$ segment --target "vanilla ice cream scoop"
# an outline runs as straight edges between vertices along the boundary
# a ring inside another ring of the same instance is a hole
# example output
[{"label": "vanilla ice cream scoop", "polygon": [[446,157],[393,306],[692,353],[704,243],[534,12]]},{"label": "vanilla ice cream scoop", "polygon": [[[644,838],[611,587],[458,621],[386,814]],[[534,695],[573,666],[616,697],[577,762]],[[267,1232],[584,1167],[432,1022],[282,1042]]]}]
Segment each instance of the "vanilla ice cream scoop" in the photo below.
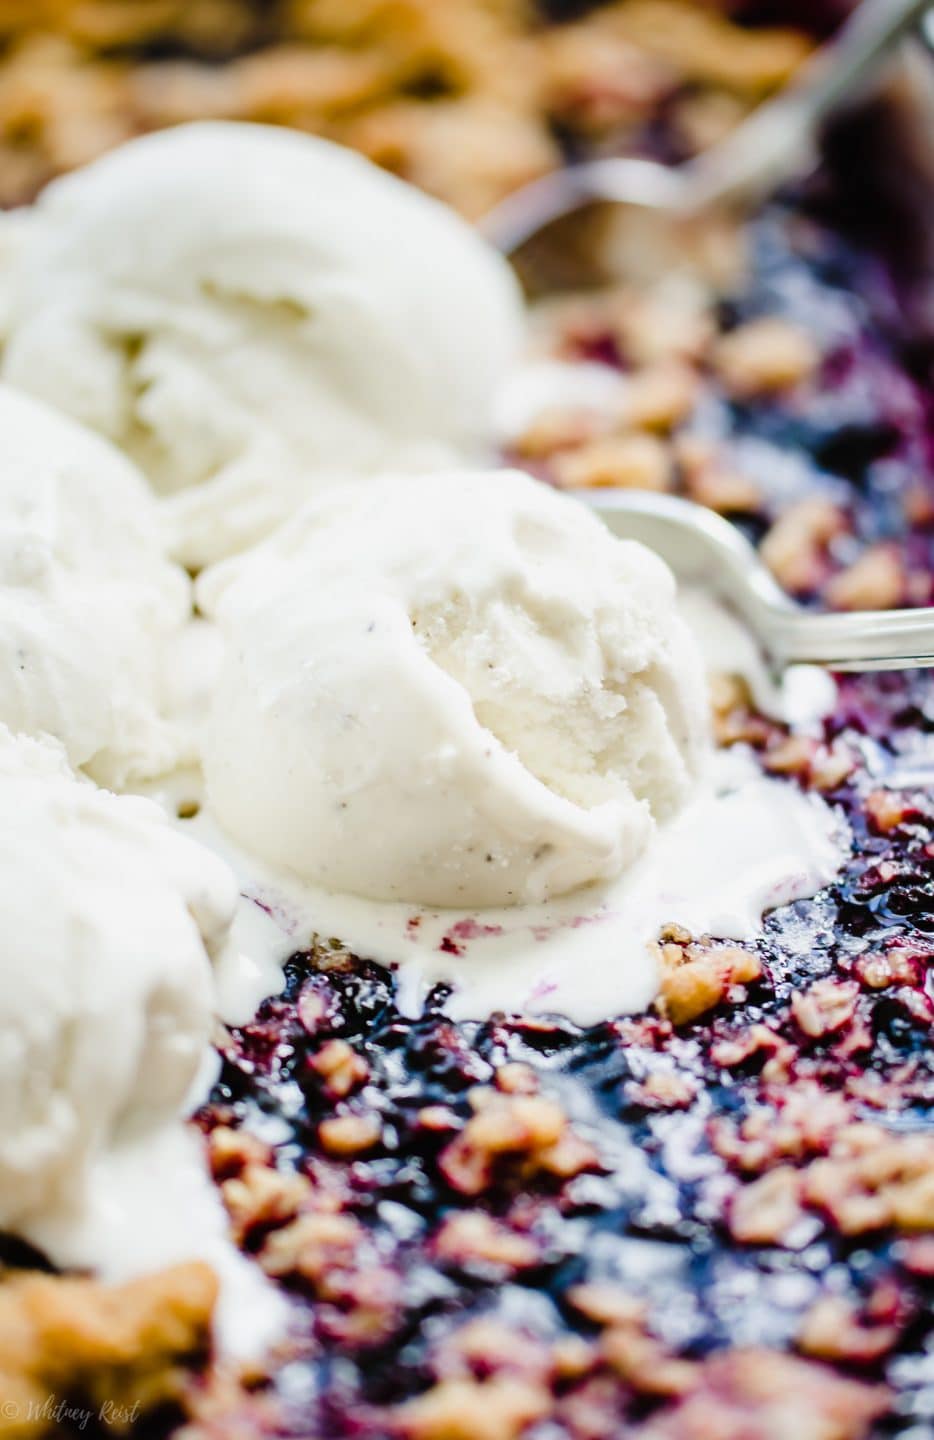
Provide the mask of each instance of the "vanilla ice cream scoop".
[{"label": "vanilla ice cream scoop", "polygon": [[145,137],[50,185],[30,213],[14,222],[0,284],[2,375],[108,436],[136,459],[168,500],[178,557],[194,568],[256,542],[322,482],[392,464],[426,464],[482,451],[489,437],[493,398],[519,347],[522,315],[517,286],[506,263],[454,213],[338,145],[275,127],[200,123]]},{"label": "vanilla ice cream scoop", "polygon": [[166,558],[158,508],[143,477],[114,447],[39,402],[7,386],[0,386],[0,721],[19,733],[48,733],[62,742],[74,767],[82,767],[99,782],[119,788],[131,780],[158,773],[176,762],[185,742],[162,714],[168,652],[190,612],[190,582],[182,570]]},{"label": "vanilla ice cream scoop", "polygon": [[37,1217],[62,1209],[79,1214],[89,1165],[119,1136],[156,1128],[179,1113],[211,1035],[212,959],[224,944],[236,903],[236,884],[224,863],[173,829],[155,803],[135,797],[115,796],[70,773],[62,750],[51,742],[18,737],[0,726],[0,1227],[31,1236]]},{"label": "vanilla ice cream scoop", "polygon": [[675,813],[692,789],[705,745],[705,688],[699,656],[675,609],[675,584],[664,564],[638,544],[616,540],[584,507],[517,472],[383,477],[320,497],[252,555],[219,566],[201,578],[200,601],[221,620],[228,647],[207,732],[204,758],[210,803],[223,825],[252,852],[330,890],[444,906],[497,906],[545,899],[617,874],[643,850],[657,822]]}]

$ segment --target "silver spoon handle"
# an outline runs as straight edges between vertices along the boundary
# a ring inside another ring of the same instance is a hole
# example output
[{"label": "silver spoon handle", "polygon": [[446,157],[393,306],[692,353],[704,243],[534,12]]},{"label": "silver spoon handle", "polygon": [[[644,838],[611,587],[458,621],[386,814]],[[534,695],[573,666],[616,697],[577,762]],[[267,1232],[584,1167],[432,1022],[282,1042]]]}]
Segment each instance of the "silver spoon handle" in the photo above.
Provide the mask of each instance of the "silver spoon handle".
[{"label": "silver spoon handle", "polygon": [[769,193],[775,186],[808,165],[819,124],[900,37],[918,22],[932,0],[862,0],[835,38],[815,52],[779,96],[761,104],[753,114],[722,141],[684,167],[686,208],[693,211],[717,202],[754,199]]},{"label": "silver spoon handle", "polygon": [[819,664],[833,669],[861,671],[875,669],[920,668],[934,666],[934,607],[902,610],[823,614],[813,614],[797,610],[769,607],[768,612],[760,616],[769,650],[781,666],[797,663]]}]

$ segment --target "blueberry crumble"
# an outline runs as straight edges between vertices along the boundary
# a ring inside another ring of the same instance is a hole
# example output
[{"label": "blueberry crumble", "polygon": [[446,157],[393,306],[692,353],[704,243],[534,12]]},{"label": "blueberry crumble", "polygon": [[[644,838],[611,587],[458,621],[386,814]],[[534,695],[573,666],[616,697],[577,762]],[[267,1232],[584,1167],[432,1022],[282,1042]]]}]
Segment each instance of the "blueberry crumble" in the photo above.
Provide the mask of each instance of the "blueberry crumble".
[{"label": "blueberry crumble", "polygon": [[[835,709],[819,725],[795,729],[757,712],[741,682],[724,675],[713,691],[718,743],[750,748],[765,771],[826,797],[847,817],[853,852],[837,882],[814,899],[773,910],[757,943],[739,947],[670,927],[658,936],[663,989],[652,1013],[580,1030],[557,1017],[454,1024],[440,1012],[441,991],[418,1020],[400,1014],[389,975],[332,944],[292,957],[285,992],[222,1040],[223,1073],[199,1119],[238,1242],[292,1295],[300,1337],[250,1393],[217,1396],[209,1381],[192,1399],[191,1435],[399,1436],[419,1440],[628,1435],[684,1440],[928,1436],[934,1423],[930,1322],[934,1197],[929,969],[934,951],[934,690],[927,672],[839,677]],[[839,608],[932,603],[934,487],[927,334],[912,313],[890,258],[826,224],[812,193],[771,209],[749,227],[750,276],[739,298],[659,332],[623,291],[571,302],[550,314],[555,354],[610,360],[632,372],[640,408],[618,435],[587,433],[592,420],[555,412],[516,446],[524,462],[556,484],[627,483],[623,454],[653,455],[654,479],[737,517],[793,594]],[[640,326],[678,353],[647,357],[639,349]]]},{"label": "blueberry crumble", "polygon": [[[930,1057],[934,957],[934,681],[927,671],[838,677],[836,703],[823,720],[790,724],[758,709],[745,681],[730,673],[712,687],[716,743],[751,755],[765,774],[822,797],[846,820],[853,848],[835,884],[769,913],[760,936],[751,943],[726,942],[670,924],[656,940],[662,988],[651,1011],[581,1029],[557,1015],[455,1022],[445,1014],[442,986],[416,1019],[400,1005],[392,974],[331,939],[292,955],[281,994],[264,1001],[253,1021],[217,1028],[220,1074],[196,1118],[236,1245],[287,1297],[293,1324],[274,1352],[238,1371],[210,1357],[210,1317],[217,1287],[209,1266],[181,1265],[112,1290],[94,1280],[46,1275],[41,1255],[10,1242],[0,1289],[0,1435],[129,1432],[184,1440],[920,1440],[934,1432],[934,1075]],[[852,141],[829,137],[826,164],[807,186],[779,199],[735,235],[739,278],[725,299],[702,282],[586,294],[541,308],[544,353],[574,363],[596,361],[626,376],[625,411],[610,417],[574,406],[551,408],[509,443],[508,460],[568,491],[611,485],[681,492],[735,520],[800,602],[838,609],[934,604],[934,417],[929,273],[896,195],[866,214],[875,172],[851,177]],[[624,117],[652,108],[644,144],[674,158],[685,151],[685,132],[709,134],[729,86],[664,82],[665,67],[630,71],[634,91],[621,98],[593,67],[603,33],[597,7],[556,7],[577,40],[552,58],[548,141],[566,149],[619,142]],[[147,69],[172,63],[185,86],[204,86],[185,33],[161,55],[146,33],[115,40],[102,53],[121,67],[138,45]],[[392,123],[410,139],[396,107],[434,104],[450,80],[421,72],[394,101]],[[740,6],[746,39],[811,7]],[[749,95],[777,84],[808,44],[787,32],[785,72],[750,83]]]}]

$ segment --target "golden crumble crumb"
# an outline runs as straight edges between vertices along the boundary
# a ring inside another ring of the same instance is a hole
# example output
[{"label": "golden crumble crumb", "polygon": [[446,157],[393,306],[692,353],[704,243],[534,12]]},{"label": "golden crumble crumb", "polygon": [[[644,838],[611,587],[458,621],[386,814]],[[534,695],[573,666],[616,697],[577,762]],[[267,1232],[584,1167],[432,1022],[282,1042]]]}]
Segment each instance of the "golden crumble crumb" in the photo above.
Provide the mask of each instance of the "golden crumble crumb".
[{"label": "golden crumble crumb", "polygon": [[628,1100],[646,1108],[656,1110],[665,1110],[685,1108],[691,1105],[697,1096],[698,1090],[697,1082],[690,1076],[678,1071],[660,1070],[652,1073],[641,1081],[628,1084],[626,1088],[626,1096]]},{"label": "golden crumble crumb", "polygon": [[623,1290],[620,1286],[607,1282],[588,1282],[572,1286],[567,1293],[566,1299],[577,1311],[595,1324],[600,1326],[619,1325],[640,1325],[645,1322],[647,1310],[646,1302]]},{"label": "golden crumble crumb", "polygon": [[624,1323],[610,1326],[600,1339],[600,1354],[615,1374],[639,1393],[667,1398],[683,1395],[697,1379],[697,1367],[693,1362],[672,1355],[663,1344],[639,1326]]},{"label": "golden crumble crumb", "polygon": [[332,1268],[350,1265],[363,1237],[363,1232],[359,1222],[352,1217],[340,1214],[311,1212],[302,1214],[268,1236],[260,1253],[260,1262],[266,1273],[275,1276],[298,1273],[315,1285],[319,1284]]},{"label": "golden crumble crumb", "polygon": [[442,1259],[462,1264],[477,1262],[513,1272],[535,1266],[540,1258],[539,1247],[533,1239],[512,1229],[507,1225],[480,1211],[455,1213],[444,1221],[434,1240],[435,1253]]},{"label": "golden crumble crumb", "polygon": [[818,1300],[805,1315],[797,1340],[797,1346],[802,1352],[815,1358],[832,1361],[871,1363],[884,1357],[898,1340],[901,1327],[898,1321],[886,1323],[867,1323],[858,1314],[851,1303],[841,1296],[827,1295]]},{"label": "golden crumble crumb", "polygon": [[810,782],[813,787],[822,792],[834,790],[849,778],[856,766],[856,756],[845,746],[836,742],[828,746],[821,746],[811,761],[810,774]]},{"label": "golden crumble crumb", "polygon": [[205,1141],[210,1165],[214,1178],[220,1181],[241,1173],[246,1167],[252,1164],[259,1166],[268,1164],[271,1152],[267,1145],[246,1131],[218,1125],[211,1130]]},{"label": "golden crumble crumb", "polygon": [[831,578],[825,589],[825,598],[832,607],[843,610],[891,609],[904,602],[906,596],[907,578],[901,557],[895,547],[889,544],[883,543],[870,547],[849,567]]},{"label": "golden crumble crumb", "polygon": [[307,1200],[311,1191],[310,1183],[305,1176],[290,1172],[278,1172],[267,1164],[248,1164],[241,1174],[223,1181],[220,1187],[222,1199],[229,1216],[232,1234],[240,1244],[254,1227],[281,1223],[293,1217]]},{"label": "golden crumble crumb", "polygon": [[750,1244],[780,1243],[799,1219],[802,1213],[800,1201],[800,1181],[798,1172],[791,1165],[780,1165],[739,1189],[734,1196],[730,1207],[729,1222],[730,1233],[739,1243]]},{"label": "golden crumble crumb", "polygon": [[761,94],[782,85],[804,59],[811,45],[805,36],[795,29],[751,29],[734,24],[716,10],[694,4],[692,0],[629,0],[612,8],[617,30],[649,54],[667,62],[686,80],[715,85],[744,94]]},{"label": "golden crumble crumb", "polygon": [[702,1364],[702,1382],[677,1405],[649,1422],[642,1430],[644,1440],[699,1440],[714,1436],[735,1437],[747,1433],[751,1414],[755,1417],[755,1435],[772,1440],[793,1436],[798,1440],[865,1440],[874,1422],[889,1406],[890,1397],[886,1387],[840,1376],[826,1366],[763,1348],[748,1348],[716,1353]]},{"label": "golden crumble crumb", "polygon": [[926,1135],[894,1135],[873,1124],[857,1122],[840,1130],[827,1157],[813,1161],[804,1171],[804,1191],[807,1202],[825,1210],[842,1233],[850,1235],[888,1226],[910,1231],[926,1232],[934,1230],[934,1139]]},{"label": "golden crumble crumb", "polygon": [[351,1156],[371,1150],[379,1141],[382,1127],[378,1116],[374,1114],[348,1114],[326,1118],[319,1124],[318,1134],[320,1142],[326,1153],[336,1156]]},{"label": "golden crumble crumb", "polygon": [[538,1077],[531,1067],[521,1062],[510,1062],[497,1068],[494,1078],[496,1088],[504,1093],[530,1095],[537,1093],[539,1086]]},{"label": "golden crumble crumb", "polygon": [[602,297],[602,315],[608,318],[622,352],[631,363],[638,367],[672,359],[696,362],[704,356],[716,333],[712,296],[707,287],[698,279],[681,276],[637,289],[621,286],[615,294]]},{"label": "golden crumble crumb", "polygon": [[518,454],[527,459],[543,459],[563,450],[581,446],[593,440],[608,428],[608,421],[591,410],[552,407],[537,416],[513,443],[513,447]]},{"label": "golden crumble crumb", "polygon": [[674,442],[674,452],[681,478],[688,496],[696,502],[725,515],[737,513],[758,511],[762,504],[762,494],[756,482],[749,476],[740,472],[721,455],[718,447],[710,442],[693,435],[678,435]]},{"label": "golden crumble crumb", "polygon": [[867,798],[865,806],[866,812],[874,830],[882,834],[892,833],[902,824],[910,811],[910,807],[904,794],[898,791],[878,788],[872,791]]},{"label": "golden crumble crumb", "polygon": [[6,1401],[12,1397],[23,1404],[10,1425],[0,1424],[0,1432],[24,1436],[45,1434],[49,1427],[40,1407],[50,1394],[144,1410],[182,1398],[193,1367],[200,1367],[209,1349],[211,1320],[218,1289],[215,1273],[202,1262],[174,1266],[119,1286],[110,1287],[95,1280],[28,1273],[11,1277],[0,1285],[0,1392]]},{"label": "golden crumble crumb", "polygon": [[836,981],[829,978],[815,981],[806,991],[793,993],[791,1004],[792,1012],[800,1029],[811,1038],[820,1038],[838,1031],[848,1024],[854,1015],[859,988],[855,981]]},{"label": "golden crumble crumb", "polygon": [[493,1183],[495,1173],[501,1165],[521,1179],[541,1175],[563,1181],[597,1165],[597,1157],[593,1147],[573,1130],[563,1109],[554,1101],[542,1096],[521,1094],[510,1095],[485,1087],[477,1087],[469,1096],[474,1113],[460,1132],[442,1151],[439,1162],[442,1173],[449,1184],[463,1194],[479,1195]]},{"label": "golden crumble crumb", "polygon": [[515,1440],[532,1424],[546,1416],[551,1409],[551,1394],[544,1386],[505,1376],[495,1376],[488,1380],[458,1379],[442,1380],[422,1395],[397,1408],[391,1418],[393,1433],[404,1436],[408,1440]]},{"label": "golden crumble crumb", "polygon": [[854,964],[854,972],[862,985],[871,990],[885,989],[897,985],[917,983],[916,964],[910,953],[896,946],[886,951],[871,951],[857,958]]},{"label": "golden crumble crumb", "polygon": [[676,79],[669,65],[645,52],[614,31],[611,17],[599,12],[578,23],[560,26],[543,34],[541,48],[544,100],[549,112],[568,129],[596,138],[610,133],[617,141],[651,108],[670,92]]},{"label": "golden crumble crumb", "polygon": [[693,943],[683,947],[670,942],[656,947],[662,970],[658,1008],[676,1026],[688,1023],[717,1006],[727,995],[733,985],[750,983],[759,978],[762,972],[761,961],[756,953],[737,946],[716,946]]},{"label": "golden crumble crumb", "polygon": [[848,528],[845,513],[830,500],[822,497],[812,497],[795,503],[776,520],[764,538],[760,551],[762,558],[780,584],[791,593],[796,594],[816,589],[825,573],[827,545]]},{"label": "golden crumble crumb", "polygon": [[310,1063],[312,1069],[324,1080],[328,1095],[342,1099],[365,1083],[369,1075],[369,1068],[366,1061],[345,1040],[331,1039],[311,1058]]},{"label": "golden crumble crumb", "polygon": [[635,372],[630,378],[623,409],[625,424],[630,428],[666,433],[687,420],[694,409],[700,386],[700,377],[694,368],[683,361],[673,358],[660,361]]},{"label": "golden crumble crumb", "polygon": [[657,437],[647,434],[624,434],[594,440],[573,451],[555,456],[554,473],[558,484],[564,488],[616,487],[657,492],[670,488],[672,471],[670,447]]},{"label": "golden crumble crumb", "polygon": [[713,348],[713,363],[717,374],[728,391],[739,399],[783,391],[802,383],[813,375],[819,362],[819,353],[811,337],[798,327],[778,317],[764,317],[748,322],[720,338]]}]

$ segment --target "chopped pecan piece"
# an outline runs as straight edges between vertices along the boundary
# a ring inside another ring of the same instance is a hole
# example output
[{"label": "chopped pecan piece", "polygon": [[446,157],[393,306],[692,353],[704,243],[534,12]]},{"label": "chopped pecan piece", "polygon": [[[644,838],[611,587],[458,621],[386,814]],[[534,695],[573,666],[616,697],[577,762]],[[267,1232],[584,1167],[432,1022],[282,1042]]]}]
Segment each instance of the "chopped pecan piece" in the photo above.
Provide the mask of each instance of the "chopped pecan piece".
[{"label": "chopped pecan piece", "polygon": [[539,1246],[533,1239],[514,1230],[479,1210],[454,1213],[444,1221],[434,1240],[434,1251],[440,1259],[467,1266],[477,1263],[513,1273],[536,1265],[540,1258]]},{"label": "chopped pecan piece", "polygon": [[800,1192],[801,1188],[799,1174],[791,1165],[780,1165],[738,1190],[733,1198],[729,1213],[729,1229],[734,1239],[743,1244],[760,1244],[781,1243],[801,1217]]},{"label": "chopped pecan piece", "polygon": [[543,1386],[508,1376],[495,1376],[485,1381],[470,1379],[443,1379],[422,1395],[398,1407],[390,1417],[391,1432],[408,1440],[515,1440],[532,1424],[548,1415],[552,1407],[551,1392]]},{"label": "chopped pecan piece", "polygon": [[662,968],[659,1008],[675,1026],[679,1026],[690,1022],[720,1004],[734,985],[751,983],[761,977],[763,964],[755,952],[736,946],[721,946],[693,943],[685,947],[669,943],[656,947]]},{"label": "chopped pecan piece", "polygon": [[646,434],[628,434],[597,439],[577,449],[555,457],[554,472],[558,484],[565,488],[600,488],[615,487],[659,492],[670,488],[672,468],[669,447],[657,437]]},{"label": "chopped pecan piece", "polygon": [[868,549],[850,566],[830,579],[824,591],[825,598],[832,607],[842,610],[890,609],[903,603],[906,595],[907,577],[901,556],[895,547],[889,544],[879,544]]},{"label": "chopped pecan piece", "polygon": [[721,338],[714,347],[713,358],[716,371],[729,392],[740,399],[789,389],[810,378],[818,366],[819,354],[812,338],[798,327],[778,317],[763,317],[745,324]]},{"label": "chopped pecan piece", "polygon": [[817,981],[804,992],[797,992],[792,996],[791,1005],[793,1015],[799,1027],[808,1037],[818,1039],[838,1032],[848,1025],[853,1018],[859,993],[858,983],[854,981],[836,981],[829,978]]},{"label": "chopped pecan piece", "polygon": [[592,1146],[575,1133],[561,1107],[545,1096],[505,1095],[491,1088],[480,1087],[471,1093],[471,1103],[475,1111],[461,1132],[443,1150],[439,1159],[440,1170],[448,1184],[463,1194],[478,1195],[494,1183],[497,1171],[511,1172],[519,1179],[539,1175],[565,1180],[597,1165],[597,1156]]}]

